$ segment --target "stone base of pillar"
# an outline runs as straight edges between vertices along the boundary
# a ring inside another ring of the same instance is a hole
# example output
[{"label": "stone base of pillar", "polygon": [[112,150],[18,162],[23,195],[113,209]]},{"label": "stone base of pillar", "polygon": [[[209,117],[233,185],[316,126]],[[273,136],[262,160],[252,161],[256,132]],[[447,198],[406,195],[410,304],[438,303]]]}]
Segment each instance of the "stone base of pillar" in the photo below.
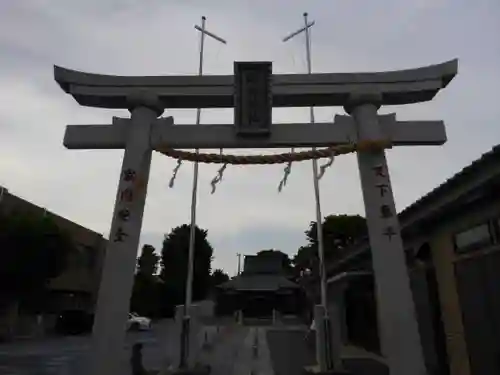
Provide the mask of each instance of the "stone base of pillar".
[{"label": "stone base of pillar", "polygon": [[242,325],[243,325],[243,312],[242,310],[238,310],[236,313],[236,320],[237,324]]},{"label": "stone base of pillar", "polygon": [[273,310],[272,315],[272,324],[275,325],[279,325],[281,322],[281,317],[280,313],[277,310]]},{"label": "stone base of pillar", "polygon": [[[323,369],[333,368],[341,370],[342,364],[340,357],[340,345],[338,340],[333,340],[331,318],[323,305],[316,305],[314,309],[314,321],[316,333],[316,359],[318,368]],[[337,339],[339,335],[339,332],[335,332]]]},{"label": "stone base of pillar", "polygon": [[181,369],[177,369],[170,373],[168,374],[171,375],[209,375],[211,372],[211,367],[208,365],[202,365],[204,366],[199,365],[201,366],[196,366],[192,368]]},{"label": "stone base of pillar", "polygon": [[304,368],[302,373],[305,375],[352,375],[352,372],[349,371],[344,369],[342,370],[337,370],[321,371],[315,366],[313,367],[306,367]]}]

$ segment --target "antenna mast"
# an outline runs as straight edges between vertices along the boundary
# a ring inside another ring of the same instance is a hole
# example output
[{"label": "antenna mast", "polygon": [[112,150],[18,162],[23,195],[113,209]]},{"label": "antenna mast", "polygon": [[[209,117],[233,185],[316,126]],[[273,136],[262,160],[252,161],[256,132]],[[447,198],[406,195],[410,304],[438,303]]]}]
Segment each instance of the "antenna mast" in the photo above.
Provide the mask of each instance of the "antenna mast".
[{"label": "antenna mast", "polygon": [[[319,365],[322,371],[327,371],[337,366],[332,357],[332,340],[329,317],[327,306],[327,288],[323,233],[322,218],[320,198],[319,180],[321,175],[318,169],[318,163],[316,159],[312,159],[313,182],[316,213],[319,267],[321,299],[321,303],[323,314],[322,322],[316,322],[316,326],[322,325],[324,336],[324,340],[320,340],[321,347],[318,348],[317,356]],[[307,73],[312,74],[311,52],[310,29],[316,22],[308,22],[308,13],[304,13],[304,26],[282,39],[284,43],[296,36],[304,32],[305,34],[305,45],[307,64]],[[314,108],[310,106],[309,111],[311,124],[315,123]],[[289,163],[285,170],[285,176],[282,181],[286,183],[286,179],[291,169],[291,163]]]},{"label": "antenna mast", "polygon": [[[196,225],[197,187],[198,189],[198,174],[199,166],[196,160],[193,169],[193,184],[192,189],[191,212],[190,234],[189,241],[188,267],[185,298],[183,322],[181,333],[180,361],[179,368],[185,368],[187,364],[186,362],[188,354],[189,346],[190,314],[190,308],[192,301],[192,295],[193,273]],[[203,75],[203,64],[205,35],[206,35],[224,44],[228,44],[225,40],[218,36],[210,32],[205,29],[206,17],[202,15],[201,22],[201,27],[195,24],[195,29],[200,31],[200,40],[199,63],[198,75]],[[196,117],[196,125],[200,125],[201,112],[201,108],[197,108]],[[199,149],[196,149],[196,153],[199,154]],[[181,165],[178,163],[178,167]]]}]

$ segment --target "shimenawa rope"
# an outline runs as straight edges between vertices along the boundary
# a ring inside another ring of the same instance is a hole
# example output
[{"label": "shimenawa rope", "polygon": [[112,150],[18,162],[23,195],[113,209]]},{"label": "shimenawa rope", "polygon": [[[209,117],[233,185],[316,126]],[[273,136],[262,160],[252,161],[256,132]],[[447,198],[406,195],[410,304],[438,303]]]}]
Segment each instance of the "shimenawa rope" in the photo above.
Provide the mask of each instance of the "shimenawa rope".
[{"label": "shimenawa rope", "polygon": [[212,164],[250,165],[268,165],[302,161],[324,158],[346,154],[359,151],[375,151],[392,148],[392,141],[383,139],[374,141],[370,140],[352,144],[335,146],[319,149],[277,154],[259,155],[241,155],[206,153],[197,153],[169,148],[168,146],[157,147],[156,151],[175,159],[179,160]]}]

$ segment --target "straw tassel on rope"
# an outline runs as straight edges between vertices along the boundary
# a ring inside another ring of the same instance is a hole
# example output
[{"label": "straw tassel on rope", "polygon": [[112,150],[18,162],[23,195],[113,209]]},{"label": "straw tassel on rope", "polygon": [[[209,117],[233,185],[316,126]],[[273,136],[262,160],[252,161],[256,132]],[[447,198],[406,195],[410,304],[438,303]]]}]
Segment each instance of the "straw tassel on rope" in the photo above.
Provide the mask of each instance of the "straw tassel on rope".
[{"label": "straw tassel on rope", "polygon": [[[222,180],[224,172],[227,167],[228,163],[225,163],[218,171],[216,176],[212,179],[211,184],[212,189],[211,194],[214,194],[216,190],[217,184],[219,184]],[[222,156],[223,150],[221,147],[220,151],[220,155]]]},{"label": "straw tassel on rope", "polygon": [[177,176],[179,170],[182,165],[182,160],[180,157],[178,160],[177,158],[177,163],[174,169],[173,170],[172,176],[169,182],[169,187],[172,188],[174,187],[175,180]]}]

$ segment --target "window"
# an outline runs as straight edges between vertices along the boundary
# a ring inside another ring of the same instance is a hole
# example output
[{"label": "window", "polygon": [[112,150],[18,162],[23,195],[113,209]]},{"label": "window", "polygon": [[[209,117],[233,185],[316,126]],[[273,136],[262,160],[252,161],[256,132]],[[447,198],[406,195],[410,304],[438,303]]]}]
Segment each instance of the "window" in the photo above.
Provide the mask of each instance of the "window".
[{"label": "window", "polygon": [[454,238],[455,242],[455,249],[457,253],[462,253],[484,247],[492,243],[492,238],[490,230],[488,223],[483,223],[485,224],[478,225],[464,231],[457,233]]}]

